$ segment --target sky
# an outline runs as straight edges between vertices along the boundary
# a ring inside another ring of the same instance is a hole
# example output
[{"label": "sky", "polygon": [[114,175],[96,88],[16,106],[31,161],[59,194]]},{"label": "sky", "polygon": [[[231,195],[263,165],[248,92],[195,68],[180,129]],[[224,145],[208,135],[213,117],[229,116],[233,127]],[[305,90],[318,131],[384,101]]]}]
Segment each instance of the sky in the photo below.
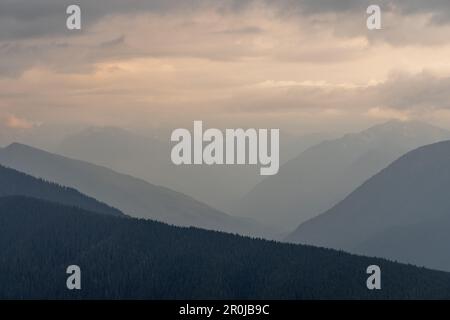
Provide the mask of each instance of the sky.
[{"label": "sky", "polygon": [[[191,126],[193,120],[202,120],[210,127],[229,128],[244,127],[279,128],[297,134],[331,131],[346,132],[363,129],[373,124],[391,120],[420,120],[450,129],[450,1],[446,0],[282,0],[278,1],[260,0],[155,0],[143,1],[95,0],[64,1],[58,0],[0,0],[0,134],[8,131],[57,133],[62,135],[74,128],[94,126],[117,126],[140,131]],[[66,30],[66,7],[71,4],[79,4],[82,11],[82,30]],[[382,29],[370,31],[366,26],[366,7],[376,3],[382,8]]]}]

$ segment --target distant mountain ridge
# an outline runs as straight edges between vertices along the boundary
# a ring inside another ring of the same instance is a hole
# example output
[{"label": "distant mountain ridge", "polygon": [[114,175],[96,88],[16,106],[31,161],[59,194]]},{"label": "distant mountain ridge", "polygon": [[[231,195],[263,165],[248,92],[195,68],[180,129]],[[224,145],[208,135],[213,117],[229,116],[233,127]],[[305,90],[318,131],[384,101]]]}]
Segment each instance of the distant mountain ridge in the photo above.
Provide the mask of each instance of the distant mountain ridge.
[{"label": "distant mountain ridge", "polygon": [[[77,208],[24,197],[8,197],[0,199],[0,299],[280,299],[450,299],[450,274],[391,262],[380,259],[354,256],[341,252],[305,246],[284,244],[192,228],[179,228],[152,221],[115,217],[93,213]],[[66,290],[66,267],[74,264],[80,266],[82,274],[82,290]],[[366,286],[366,268],[373,264],[380,266],[382,271],[382,290],[368,290]]]},{"label": "distant mountain ridge", "polygon": [[408,122],[390,121],[390,122],[372,127],[359,133],[348,134],[339,139],[326,141],[310,148],[280,168],[279,174],[265,179],[259,184],[238,203],[232,212],[238,212],[244,216],[259,218],[265,223],[279,225],[287,230],[329,209],[343,199],[366,180],[377,173],[404,154],[420,146],[439,141],[450,139],[450,132],[430,125],[418,122]]},{"label": "distant mountain ridge", "polygon": [[201,228],[261,236],[267,231],[261,226],[247,219],[234,217],[214,209],[185,195],[166,188],[150,184],[143,180],[115,172],[107,168],[81,161],[67,158],[21,144],[15,143],[0,150],[0,164],[46,180],[77,189],[81,192],[110,205],[133,217],[151,219],[181,226],[195,226]]},{"label": "distant mountain ridge", "polygon": [[124,214],[118,210],[83,194],[74,189],[63,186],[36,178],[13,169],[7,168],[0,165],[0,197],[11,196],[23,196],[32,197],[63,204],[65,205],[79,207],[83,209],[100,213],[116,216],[124,216]]},{"label": "distant mountain ridge", "polygon": [[443,270],[450,270],[450,257],[446,254],[450,237],[450,140],[418,148],[406,154],[363,184],[337,205],[324,213],[300,225],[298,229],[289,236],[287,240],[293,242],[346,250],[352,252],[369,255],[374,255]]},{"label": "distant mountain ridge", "polygon": [[[164,186],[192,197],[215,208],[227,212],[237,200],[254,187],[262,178],[257,167],[250,165],[228,166],[211,166],[207,165],[185,166],[175,166],[170,159],[171,148],[175,145],[170,140],[170,132],[155,134],[140,134],[117,127],[91,127],[65,137],[57,148],[51,150],[58,154],[107,167],[119,172],[141,178],[153,184]],[[332,134],[311,134],[300,137],[295,136],[283,131],[280,134],[280,163],[283,163],[296,156],[308,147],[322,141]]]}]

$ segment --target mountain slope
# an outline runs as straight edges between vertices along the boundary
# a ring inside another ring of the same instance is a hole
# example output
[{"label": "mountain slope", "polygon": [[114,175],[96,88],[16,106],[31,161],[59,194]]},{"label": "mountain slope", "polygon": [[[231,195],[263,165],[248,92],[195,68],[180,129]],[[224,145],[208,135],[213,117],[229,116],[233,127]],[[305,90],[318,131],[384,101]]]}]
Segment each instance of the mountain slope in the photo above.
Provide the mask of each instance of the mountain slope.
[{"label": "mountain slope", "polygon": [[17,143],[0,150],[0,164],[4,165],[40,178],[75,188],[88,195],[119,209],[130,216],[161,221],[176,225],[187,226],[193,226],[210,229],[256,235],[260,235],[266,231],[261,231],[260,226],[247,219],[233,217],[212,208],[187,196],[163,187],[156,186],[136,178],[115,172],[109,169],[84,162],[63,157]]},{"label": "mountain slope", "polygon": [[[220,210],[228,211],[230,206],[262,180],[257,166],[242,165],[236,166],[211,166],[207,165],[185,166],[176,166],[170,160],[171,147],[175,144],[170,141],[170,133],[164,133],[164,140],[158,137],[141,135],[115,127],[92,127],[64,138],[55,152],[68,157],[82,160],[141,178],[154,184],[161,185],[193,197]],[[325,134],[313,134],[299,138],[281,131],[280,144],[280,164],[297,155],[308,147],[324,140]]]},{"label": "mountain slope", "polygon": [[420,146],[450,138],[450,132],[426,124],[415,122],[402,122],[392,121],[385,124],[376,126],[356,134],[350,134],[336,140],[324,142],[305,151],[299,156],[281,167],[278,175],[267,178],[239,202],[233,212],[238,212],[242,215],[257,218],[261,218],[263,222],[277,224],[286,229],[305,221],[329,209],[341,200],[365,181],[405,153]]},{"label": "mountain slope", "polygon": [[12,169],[0,166],[0,197],[9,196],[27,196],[64,204],[66,205],[79,207],[83,209],[105,214],[116,216],[123,216],[123,213],[118,210],[96,200],[86,196],[74,189],[62,186],[42,180]]},{"label": "mountain slope", "polygon": [[[385,260],[354,256],[341,252],[310,247],[277,243],[191,228],[178,228],[151,221],[121,218],[95,214],[79,209],[21,197],[0,198],[0,298],[43,299],[107,298],[112,299],[371,299],[415,299],[450,298],[450,274],[389,262]],[[366,289],[366,267],[373,264],[380,265],[382,272],[382,290],[372,291]],[[66,267],[74,264],[80,266],[82,291],[70,291],[66,289]]]},{"label": "mountain slope", "polygon": [[444,256],[450,242],[450,140],[419,148],[406,154],[359,187],[344,200],[323,214],[302,224],[287,240],[294,242],[311,244],[372,255],[377,255],[441,269],[450,270],[450,260]]}]

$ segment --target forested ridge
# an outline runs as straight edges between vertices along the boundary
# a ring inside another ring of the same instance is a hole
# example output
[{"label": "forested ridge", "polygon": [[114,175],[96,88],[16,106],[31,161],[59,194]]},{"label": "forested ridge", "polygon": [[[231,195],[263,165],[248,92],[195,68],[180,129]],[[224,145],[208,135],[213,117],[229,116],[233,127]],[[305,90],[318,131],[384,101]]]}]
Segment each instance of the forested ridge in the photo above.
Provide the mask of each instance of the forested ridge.
[{"label": "forested ridge", "polygon": [[85,195],[74,189],[41,179],[32,176],[13,169],[6,167],[0,165],[0,196],[13,196],[18,195],[36,198],[64,204],[64,205],[75,206],[88,210],[101,213],[118,216],[124,215],[122,212],[114,208],[95,199]]},{"label": "forested ridge", "polygon": [[[279,243],[193,228],[182,228],[151,221],[96,214],[82,209],[19,196],[0,198],[0,298],[7,299],[17,298],[36,299],[46,298],[67,299],[82,298],[147,299],[315,299],[446,298],[450,298],[450,274],[395,263],[380,259],[355,256],[343,252],[306,246]],[[372,264],[380,265],[382,272],[382,290],[371,291],[366,288],[366,267]],[[66,289],[66,267],[73,264],[81,266],[82,289],[70,291]]]}]

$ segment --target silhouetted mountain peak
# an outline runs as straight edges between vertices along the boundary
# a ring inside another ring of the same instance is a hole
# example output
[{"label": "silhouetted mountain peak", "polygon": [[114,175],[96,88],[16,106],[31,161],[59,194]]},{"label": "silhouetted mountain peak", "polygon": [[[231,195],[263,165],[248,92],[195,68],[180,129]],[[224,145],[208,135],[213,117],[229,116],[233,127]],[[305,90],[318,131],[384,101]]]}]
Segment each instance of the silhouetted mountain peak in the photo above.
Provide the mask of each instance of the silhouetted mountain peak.
[{"label": "silhouetted mountain peak", "polygon": [[416,121],[391,121],[371,127],[358,133],[348,134],[340,138],[323,142],[308,149],[281,167],[279,174],[273,177],[266,178],[241,200],[235,211],[254,217],[261,217],[265,221],[285,227],[289,227],[294,223],[301,223],[329,209],[344,198],[369,178],[374,175],[407,152],[421,146],[450,138],[450,131],[438,128],[428,124]]},{"label": "silhouetted mountain peak", "polygon": [[425,135],[430,136],[448,136],[450,139],[450,131],[431,125],[427,123],[414,120],[407,121],[391,120],[390,121],[380,124],[375,125],[363,131],[346,135],[341,139],[356,137],[360,139],[398,139],[411,139]]},{"label": "silhouetted mountain peak", "polygon": [[50,155],[51,153],[47,151],[37,148],[33,147],[29,145],[17,142],[14,142],[3,148],[4,151],[13,152],[33,153],[46,154]]},{"label": "silhouetted mountain peak", "polygon": [[25,149],[30,148],[30,149],[32,148],[24,144],[16,142],[14,142],[10,144],[3,149],[8,150],[12,150]]},{"label": "silhouetted mountain peak", "polygon": [[444,141],[420,147],[404,155],[364,183],[340,202],[322,214],[301,224],[298,229],[291,234],[288,240],[295,242],[346,250],[362,254],[375,255],[439,269],[450,270],[450,259],[441,255],[445,250],[444,243],[450,243],[450,198],[447,193],[450,188],[450,141]]}]

